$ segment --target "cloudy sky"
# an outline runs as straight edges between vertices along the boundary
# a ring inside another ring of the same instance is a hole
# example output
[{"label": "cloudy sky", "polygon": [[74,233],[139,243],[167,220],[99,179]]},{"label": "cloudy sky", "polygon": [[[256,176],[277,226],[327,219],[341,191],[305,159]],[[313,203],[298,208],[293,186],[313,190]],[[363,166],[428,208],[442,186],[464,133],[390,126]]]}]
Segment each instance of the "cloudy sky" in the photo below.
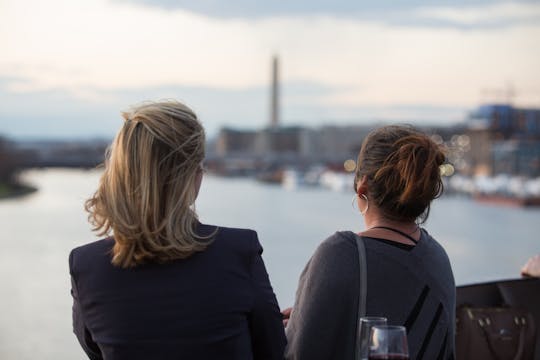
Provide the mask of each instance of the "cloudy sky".
[{"label": "cloudy sky", "polygon": [[140,101],[173,98],[184,101],[197,112],[212,136],[222,126],[258,128],[268,123],[270,67],[272,54],[279,54],[282,86],[282,123],[308,125],[366,123],[381,120],[395,122],[447,124],[464,120],[468,112],[481,103],[511,100],[517,106],[540,107],[540,1],[454,0],[411,1],[307,0],[286,1],[224,0],[0,0],[0,133],[14,138],[59,137],[111,137],[121,123],[119,112]]}]

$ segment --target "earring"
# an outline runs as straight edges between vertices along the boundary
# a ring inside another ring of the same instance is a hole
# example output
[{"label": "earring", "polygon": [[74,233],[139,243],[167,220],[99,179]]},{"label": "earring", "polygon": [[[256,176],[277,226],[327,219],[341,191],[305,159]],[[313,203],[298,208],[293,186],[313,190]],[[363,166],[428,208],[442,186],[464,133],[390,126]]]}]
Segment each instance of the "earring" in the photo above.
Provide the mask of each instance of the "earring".
[{"label": "earring", "polygon": [[351,205],[353,209],[357,208],[355,206],[356,200],[358,195],[356,194],[355,194],[352,199],[351,204]]},{"label": "earring", "polygon": [[367,212],[369,208],[369,202],[367,196],[364,194],[359,195],[364,198],[366,202],[366,207],[364,211],[360,210],[360,213],[363,215],[365,215]]}]

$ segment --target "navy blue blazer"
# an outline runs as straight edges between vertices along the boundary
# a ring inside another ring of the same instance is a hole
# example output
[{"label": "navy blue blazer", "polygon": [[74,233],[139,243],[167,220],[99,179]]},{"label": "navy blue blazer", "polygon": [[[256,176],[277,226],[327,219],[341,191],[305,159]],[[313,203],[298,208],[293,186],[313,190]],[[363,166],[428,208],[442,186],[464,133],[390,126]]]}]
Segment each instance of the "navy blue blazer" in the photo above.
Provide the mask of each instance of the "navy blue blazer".
[{"label": "navy blue blazer", "polygon": [[[195,254],[188,258],[164,264],[147,264],[128,269],[117,268],[111,264],[112,239],[104,239],[73,249],[69,257],[69,264],[72,283],[74,333],[90,359],[146,359],[282,359],[286,343],[281,314],[261,256],[262,250],[255,231],[250,230],[219,227],[214,240],[205,251]],[[209,233],[216,227],[199,224],[199,233]]]}]

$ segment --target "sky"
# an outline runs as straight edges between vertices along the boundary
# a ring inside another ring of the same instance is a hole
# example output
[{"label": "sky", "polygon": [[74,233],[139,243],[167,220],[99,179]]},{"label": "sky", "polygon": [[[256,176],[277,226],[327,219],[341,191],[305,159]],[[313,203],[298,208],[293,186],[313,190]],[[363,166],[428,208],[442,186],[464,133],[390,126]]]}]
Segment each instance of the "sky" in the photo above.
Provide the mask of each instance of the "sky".
[{"label": "sky", "polygon": [[275,55],[279,56],[281,88],[281,124],[288,125],[368,124],[377,121],[444,125],[465,121],[469,112],[482,103],[510,101],[520,107],[540,107],[540,1],[455,0],[421,1],[298,0],[294,1],[215,0],[0,0],[0,134],[16,139],[33,138],[81,138],[112,137],[122,123],[120,112],[146,100],[177,99],[192,107],[212,137],[223,126],[254,129],[266,126],[269,122],[271,59]]}]

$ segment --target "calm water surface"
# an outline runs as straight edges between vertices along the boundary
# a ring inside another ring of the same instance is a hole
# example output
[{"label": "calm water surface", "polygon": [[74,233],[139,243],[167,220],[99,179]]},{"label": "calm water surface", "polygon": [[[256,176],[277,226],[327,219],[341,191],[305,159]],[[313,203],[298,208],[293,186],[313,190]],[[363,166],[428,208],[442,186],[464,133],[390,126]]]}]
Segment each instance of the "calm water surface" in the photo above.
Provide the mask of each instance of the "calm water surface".
[{"label": "calm water surface", "polygon": [[[99,171],[55,170],[29,171],[24,177],[38,187],[39,191],[27,197],[0,201],[0,222],[2,249],[0,255],[0,359],[57,359],[61,360],[86,359],[71,331],[71,301],[67,257],[72,247],[95,240],[82,209],[84,201],[97,186]],[[269,186],[247,179],[224,179],[209,176],[205,180],[196,206],[202,222],[237,227],[247,227],[257,230],[265,251],[263,255],[275,291],[282,308],[292,304],[298,277],[304,265],[320,241],[337,230],[363,230],[361,214],[351,207],[352,194],[333,192],[321,189],[301,189],[297,191],[287,191],[277,186]],[[516,278],[519,274],[519,269],[529,256],[540,251],[540,209],[526,209],[488,206],[465,199],[448,197],[437,200],[432,207],[431,215],[425,227],[446,249],[450,257],[458,284],[505,278]]]}]

